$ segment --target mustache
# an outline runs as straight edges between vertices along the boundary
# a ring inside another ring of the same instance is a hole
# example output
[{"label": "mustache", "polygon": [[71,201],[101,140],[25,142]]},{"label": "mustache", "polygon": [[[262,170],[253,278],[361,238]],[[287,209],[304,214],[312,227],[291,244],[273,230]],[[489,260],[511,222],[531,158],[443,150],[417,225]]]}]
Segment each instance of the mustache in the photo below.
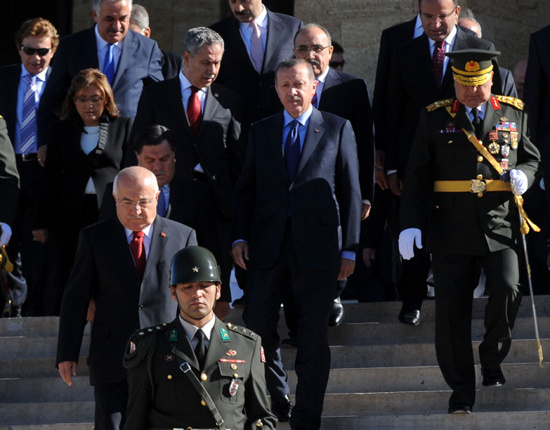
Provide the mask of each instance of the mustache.
[{"label": "mustache", "polygon": [[320,62],[316,59],[312,58],[313,59],[307,59],[306,61],[312,65],[320,66]]},{"label": "mustache", "polygon": [[234,12],[237,14],[235,15],[244,16],[250,15],[250,11],[248,10],[242,10],[244,11],[240,11]]},{"label": "mustache", "polygon": [[108,28],[107,31],[109,33],[123,33],[124,31],[124,29],[119,29],[119,30],[112,28]]},{"label": "mustache", "polygon": [[295,95],[296,96],[289,96],[285,99],[290,102],[293,101],[299,101],[303,100],[299,96]]}]

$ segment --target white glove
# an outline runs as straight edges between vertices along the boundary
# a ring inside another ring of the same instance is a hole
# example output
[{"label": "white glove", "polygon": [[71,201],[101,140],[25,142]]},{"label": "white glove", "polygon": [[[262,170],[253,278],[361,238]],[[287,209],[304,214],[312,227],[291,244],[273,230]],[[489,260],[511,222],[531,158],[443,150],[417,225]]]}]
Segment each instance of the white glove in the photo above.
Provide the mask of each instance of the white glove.
[{"label": "white glove", "polygon": [[2,223],[1,222],[0,227],[2,231],[0,237],[0,247],[6,245],[9,241],[11,237],[12,233],[11,227],[6,223]]},{"label": "white glove", "polygon": [[512,186],[512,190],[515,195],[521,195],[527,191],[528,185],[528,179],[525,173],[518,169],[514,169],[509,172],[510,182]]},{"label": "white glove", "polygon": [[404,230],[400,232],[398,243],[399,247],[399,251],[403,259],[408,260],[412,259],[414,256],[414,246],[420,249],[422,248],[421,235],[421,231],[416,228],[409,228]]}]

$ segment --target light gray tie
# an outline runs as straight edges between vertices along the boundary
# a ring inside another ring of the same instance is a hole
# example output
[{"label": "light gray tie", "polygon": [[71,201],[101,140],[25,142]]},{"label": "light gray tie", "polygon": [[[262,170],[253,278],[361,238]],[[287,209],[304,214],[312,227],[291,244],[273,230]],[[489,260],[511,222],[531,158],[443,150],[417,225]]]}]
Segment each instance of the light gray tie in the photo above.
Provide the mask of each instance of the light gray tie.
[{"label": "light gray tie", "polygon": [[252,29],[250,54],[253,63],[256,70],[260,73],[262,69],[263,59],[263,49],[260,29],[254,20],[251,24]]}]

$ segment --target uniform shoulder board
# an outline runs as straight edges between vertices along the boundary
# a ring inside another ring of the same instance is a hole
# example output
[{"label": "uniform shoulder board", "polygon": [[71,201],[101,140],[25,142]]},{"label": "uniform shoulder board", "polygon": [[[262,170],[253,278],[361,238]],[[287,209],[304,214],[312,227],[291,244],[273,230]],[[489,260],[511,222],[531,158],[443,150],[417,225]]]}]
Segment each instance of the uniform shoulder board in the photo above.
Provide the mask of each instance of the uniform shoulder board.
[{"label": "uniform shoulder board", "polygon": [[123,364],[126,369],[130,369],[139,365],[147,355],[151,349],[155,347],[156,341],[157,333],[163,330],[168,324],[164,324],[162,325],[152,327],[137,331],[131,336],[124,353]]},{"label": "uniform shoulder board", "polygon": [[517,98],[516,98],[509,96],[495,95],[494,97],[501,102],[504,103],[511,105],[515,107],[520,110],[523,110],[525,105],[523,101]]},{"label": "uniform shoulder board", "polygon": [[442,107],[450,106],[453,102],[455,100],[451,98],[449,99],[448,99],[437,101],[427,106],[426,108],[428,112],[431,112]]},{"label": "uniform shoulder board", "polygon": [[255,340],[258,338],[258,335],[252,331],[243,327],[237,326],[233,324],[229,323],[226,325],[228,329],[234,332],[238,333]]}]

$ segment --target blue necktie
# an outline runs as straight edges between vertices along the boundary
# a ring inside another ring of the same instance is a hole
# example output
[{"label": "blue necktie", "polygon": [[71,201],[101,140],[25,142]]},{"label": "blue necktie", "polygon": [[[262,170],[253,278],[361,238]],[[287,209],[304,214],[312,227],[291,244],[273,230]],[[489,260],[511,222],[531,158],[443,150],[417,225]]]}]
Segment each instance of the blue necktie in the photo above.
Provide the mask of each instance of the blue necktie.
[{"label": "blue necktie", "polygon": [[106,54],[104,64],[104,73],[108,80],[110,85],[112,86],[115,74],[115,67],[114,54],[113,50],[114,48],[114,44],[108,44],[108,48]]},{"label": "blue necktie", "polygon": [[162,217],[166,216],[167,209],[166,200],[163,192],[161,188],[160,192],[157,205],[157,214]]},{"label": "blue necktie", "polygon": [[293,182],[296,175],[300,157],[300,138],[298,130],[300,124],[297,120],[293,120],[290,124],[291,129],[287,136],[285,144],[284,158],[286,163],[287,171],[290,182]]},{"label": "blue necktie", "polygon": [[27,88],[24,96],[20,138],[20,152],[25,155],[36,152],[36,107],[35,94],[36,88],[35,79],[35,75],[28,74],[25,77],[27,81]]}]

